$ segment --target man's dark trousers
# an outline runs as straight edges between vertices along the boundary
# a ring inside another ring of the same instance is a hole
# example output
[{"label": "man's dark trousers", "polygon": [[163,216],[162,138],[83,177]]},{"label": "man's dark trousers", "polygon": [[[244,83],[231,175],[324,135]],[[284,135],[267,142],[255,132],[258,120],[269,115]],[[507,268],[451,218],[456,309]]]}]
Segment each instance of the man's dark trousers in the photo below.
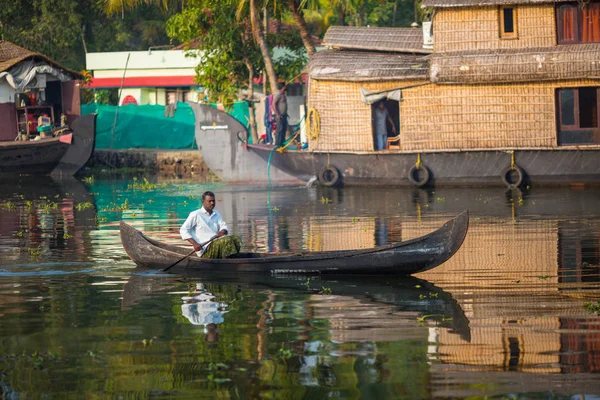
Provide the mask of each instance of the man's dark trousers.
[{"label": "man's dark trousers", "polygon": [[288,124],[287,115],[282,115],[277,119],[276,134],[276,146],[279,147],[283,146],[287,132]]}]

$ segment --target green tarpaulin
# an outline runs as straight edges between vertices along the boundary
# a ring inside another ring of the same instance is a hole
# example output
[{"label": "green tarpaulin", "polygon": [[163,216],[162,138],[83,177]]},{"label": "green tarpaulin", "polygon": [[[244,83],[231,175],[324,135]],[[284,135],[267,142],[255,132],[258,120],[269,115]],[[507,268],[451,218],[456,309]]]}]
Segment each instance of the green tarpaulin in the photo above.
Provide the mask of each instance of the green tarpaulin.
[{"label": "green tarpaulin", "polygon": [[[178,103],[176,109],[172,112],[165,112],[165,106],[155,105],[128,105],[119,107],[112,143],[112,149],[145,148],[168,149],[186,149],[197,148],[194,137],[194,127],[195,121],[194,114],[189,104],[185,103]],[[112,130],[115,119],[116,106],[92,104],[86,104],[81,106],[82,115],[93,113],[97,113],[96,126],[96,149],[111,149],[111,142]],[[247,102],[238,102],[227,112],[247,127],[249,112]]]}]

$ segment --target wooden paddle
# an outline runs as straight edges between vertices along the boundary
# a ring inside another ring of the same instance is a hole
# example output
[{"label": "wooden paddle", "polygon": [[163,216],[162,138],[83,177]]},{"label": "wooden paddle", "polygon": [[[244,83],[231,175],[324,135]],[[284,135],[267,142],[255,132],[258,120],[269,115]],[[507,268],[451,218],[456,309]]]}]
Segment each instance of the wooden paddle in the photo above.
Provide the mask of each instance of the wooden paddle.
[{"label": "wooden paddle", "polygon": [[[177,261],[169,266],[163,269],[162,272],[165,272],[171,268],[176,265],[180,262],[196,253],[196,252],[195,248],[193,251]],[[212,237],[212,238],[205,242],[200,244],[201,247],[203,247],[219,237],[216,235]]]}]

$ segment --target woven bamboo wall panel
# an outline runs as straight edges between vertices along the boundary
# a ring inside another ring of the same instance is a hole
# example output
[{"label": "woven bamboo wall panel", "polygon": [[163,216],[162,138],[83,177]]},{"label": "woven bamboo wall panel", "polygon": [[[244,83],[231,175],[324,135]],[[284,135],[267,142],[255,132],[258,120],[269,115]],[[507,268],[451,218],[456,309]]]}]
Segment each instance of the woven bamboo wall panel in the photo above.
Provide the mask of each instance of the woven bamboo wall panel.
[{"label": "woven bamboo wall panel", "polygon": [[554,147],[556,143],[556,134],[554,86],[547,84],[535,85],[457,86],[432,85],[403,91],[403,101],[400,106],[402,145],[403,150],[413,150],[524,147]]},{"label": "woven bamboo wall panel", "polygon": [[304,227],[305,242],[307,243],[309,251],[324,251],[347,250],[371,248],[375,246],[375,221],[371,218],[361,218],[354,222],[350,219],[323,217],[310,218],[308,225]]},{"label": "woven bamboo wall panel", "polygon": [[520,320],[518,324],[507,324],[507,319],[490,317],[483,319],[477,318],[471,321],[471,342],[466,341],[457,334],[450,333],[446,330],[441,330],[438,338],[440,345],[438,351],[440,360],[446,364],[456,364],[476,366],[488,366],[492,365],[502,370],[508,368],[510,360],[509,339],[517,340],[521,351],[519,359],[520,370],[524,372],[545,373],[555,373],[560,372],[560,367],[555,364],[559,362],[559,353],[561,346],[561,334],[554,331],[560,328],[560,321],[558,317],[532,318],[528,320]]},{"label": "woven bamboo wall panel", "polygon": [[[420,278],[434,281],[443,288],[444,281],[455,282],[475,282],[476,287],[470,288],[472,292],[493,293],[539,291],[538,287],[527,286],[528,283],[540,283],[538,276],[550,276],[543,282],[552,283],[558,282],[558,227],[556,221],[525,221],[515,224],[500,219],[490,218],[470,224],[469,232],[461,248],[449,261],[430,271],[419,274]],[[440,226],[445,217],[424,221],[404,220],[402,226],[403,240],[421,236]],[[510,288],[497,283],[502,280],[512,282],[518,280],[523,284]],[[548,290],[556,291],[556,287]],[[488,273],[489,279],[485,278]]]},{"label": "woven bamboo wall panel", "polygon": [[374,151],[374,142],[371,117],[371,106],[362,102],[360,96],[360,88],[365,88],[372,91],[378,91],[412,85],[418,82],[404,81],[395,81],[368,83],[310,80],[309,107],[313,107],[319,112],[321,127],[318,141],[310,141],[310,150],[329,151]]},{"label": "woven bamboo wall panel", "polygon": [[517,6],[516,13],[517,39],[500,39],[499,9],[495,7],[458,8],[444,8],[438,9],[433,22],[434,30],[434,49],[436,53],[458,51],[507,49],[514,48],[549,47],[556,45],[556,33],[554,11],[554,5],[535,5],[531,6]]}]

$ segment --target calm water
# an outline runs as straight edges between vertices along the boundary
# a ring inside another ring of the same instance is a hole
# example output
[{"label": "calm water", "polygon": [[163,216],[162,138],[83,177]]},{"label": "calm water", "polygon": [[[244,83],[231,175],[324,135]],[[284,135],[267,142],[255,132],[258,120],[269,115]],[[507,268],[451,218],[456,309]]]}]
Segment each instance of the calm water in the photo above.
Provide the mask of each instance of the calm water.
[{"label": "calm water", "polygon": [[[600,397],[600,316],[585,303],[596,305],[600,298],[600,189],[534,189],[525,193],[488,189],[439,189],[434,192],[408,189],[349,189],[300,188],[272,189],[178,182],[145,184],[140,180],[98,180],[86,183],[45,180],[2,182],[0,197],[0,398],[328,398],[451,398],[596,399]],[[119,245],[118,222],[124,219],[158,239],[179,244],[178,226],[200,203],[200,194],[207,189],[217,192],[217,207],[249,250],[274,251],[284,250],[307,251],[362,248],[414,238],[435,229],[463,209],[471,210],[471,228],[462,249],[448,263],[418,277],[362,277],[348,278],[172,275],[136,268]]]}]

